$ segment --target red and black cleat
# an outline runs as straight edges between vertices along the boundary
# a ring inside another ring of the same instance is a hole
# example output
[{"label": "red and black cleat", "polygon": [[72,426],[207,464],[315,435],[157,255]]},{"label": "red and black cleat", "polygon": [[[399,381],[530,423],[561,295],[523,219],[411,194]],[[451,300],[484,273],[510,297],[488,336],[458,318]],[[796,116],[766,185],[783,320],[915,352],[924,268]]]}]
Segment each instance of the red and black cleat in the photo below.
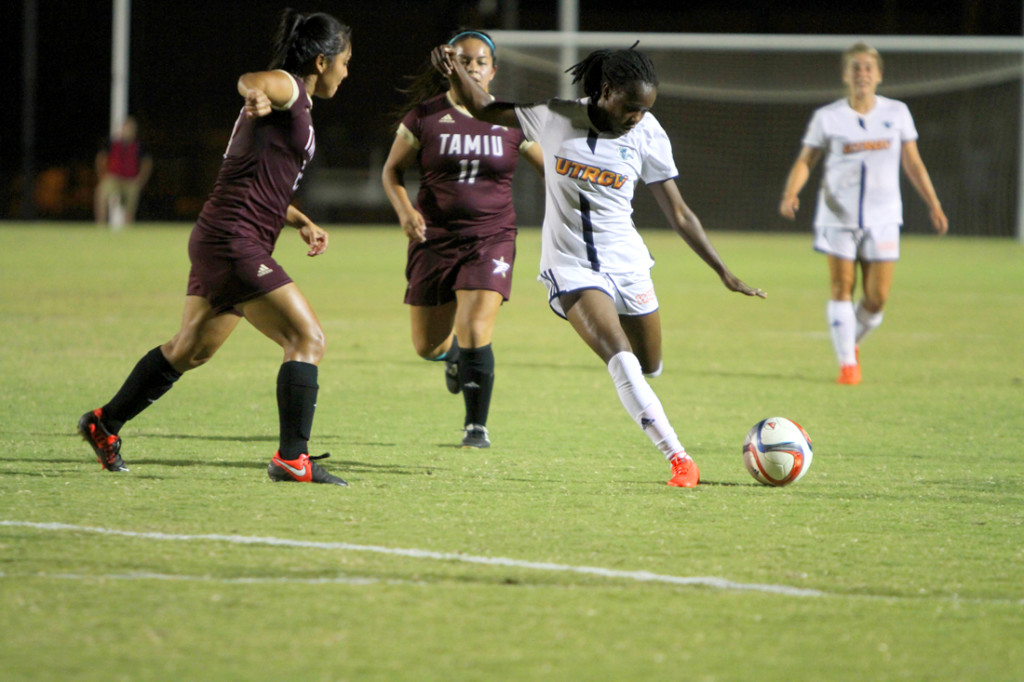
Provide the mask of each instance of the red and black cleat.
[{"label": "red and black cleat", "polygon": [[130,471],[120,456],[121,438],[107,430],[102,421],[102,408],[98,408],[83,415],[78,422],[78,432],[91,446],[103,468],[108,471],[115,472]]}]

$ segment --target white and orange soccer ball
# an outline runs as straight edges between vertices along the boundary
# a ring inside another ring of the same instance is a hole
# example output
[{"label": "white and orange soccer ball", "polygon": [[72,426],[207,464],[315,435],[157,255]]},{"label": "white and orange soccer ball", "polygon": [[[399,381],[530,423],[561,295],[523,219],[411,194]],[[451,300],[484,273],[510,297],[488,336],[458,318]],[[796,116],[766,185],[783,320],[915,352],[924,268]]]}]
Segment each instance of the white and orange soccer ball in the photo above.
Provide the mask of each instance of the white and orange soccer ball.
[{"label": "white and orange soccer ball", "polygon": [[745,466],[753,478],[764,485],[773,486],[784,486],[798,481],[808,470],[812,461],[812,441],[807,432],[797,423],[783,417],[772,417],[763,420],[754,425],[747,435],[743,445],[743,453]]}]

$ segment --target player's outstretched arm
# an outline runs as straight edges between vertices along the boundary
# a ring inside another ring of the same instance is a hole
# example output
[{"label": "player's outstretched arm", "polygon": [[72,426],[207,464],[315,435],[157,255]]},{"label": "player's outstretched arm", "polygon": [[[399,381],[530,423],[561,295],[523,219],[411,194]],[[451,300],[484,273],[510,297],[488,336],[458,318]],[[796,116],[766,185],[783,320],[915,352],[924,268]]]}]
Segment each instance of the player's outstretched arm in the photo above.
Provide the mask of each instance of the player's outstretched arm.
[{"label": "player's outstretched arm", "polygon": [[316,256],[325,252],[328,247],[328,234],[325,230],[314,223],[304,214],[293,206],[288,206],[285,223],[299,230],[300,236],[309,246],[308,256]]},{"label": "player's outstretched arm", "polygon": [[731,273],[710,242],[698,218],[684,201],[674,180],[670,179],[665,181],[650,184],[649,186],[657,202],[673,228],[683,239],[719,276],[723,283],[729,289],[749,296],[768,297],[764,291],[749,286]]},{"label": "player's outstretched arm", "polygon": [[498,102],[468,75],[464,67],[457,58],[454,47],[445,44],[435,48],[431,53],[431,62],[438,71],[448,78],[455,93],[462,105],[476,118],[496,125],[519,128],[520,124],[514,110],[515,104],[507,102]]}]

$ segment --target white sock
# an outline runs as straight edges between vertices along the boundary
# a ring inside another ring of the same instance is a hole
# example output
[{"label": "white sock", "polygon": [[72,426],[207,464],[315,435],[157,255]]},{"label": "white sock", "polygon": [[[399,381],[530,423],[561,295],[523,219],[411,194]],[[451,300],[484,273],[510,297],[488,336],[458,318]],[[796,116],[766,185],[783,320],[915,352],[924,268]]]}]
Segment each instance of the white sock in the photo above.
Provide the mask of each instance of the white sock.
[{"label": "white sock", "polygon": [[855,339],[858,344],[863,337],[876,328],[882,323],[884,315],[882,311],[876,313],[872,313],[866,310],[863,305],[863,299],[857,303],[855,311],[856,321],[856,332]]},{"label": "white sock", "polygon": [[612,357],[608,364],[608,370],[613,380],[621,402],[629,414],[651,440],[668,459],[675,453],[685,452],[665,414],[660,401],[645,379],[639,361],[632,352],[623,351]]},{"label": "white sock", "polygon": [[830,328],[834,348],[838,362],[842,366],[857,364],[855,352],[856,342],[856,316],[852,302],[830,300],[827,305],[827,316]]}]

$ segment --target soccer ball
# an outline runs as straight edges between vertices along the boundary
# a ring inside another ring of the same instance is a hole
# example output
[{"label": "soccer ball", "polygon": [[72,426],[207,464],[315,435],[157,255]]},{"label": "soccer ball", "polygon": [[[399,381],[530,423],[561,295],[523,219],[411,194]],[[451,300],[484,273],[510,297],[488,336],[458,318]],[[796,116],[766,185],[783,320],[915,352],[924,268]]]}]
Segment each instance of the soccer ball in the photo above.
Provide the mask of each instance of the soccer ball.
[{"label": "soccer ball", "polygon": [[771,486],[784,486],[798,481],[808,470],[812,461],[812,442],[807,432],[797,423],[783,417],[772,417],[763,420],[754,425],[746,436],[743,446],[744,463],[751,476],[760,483]]}]

